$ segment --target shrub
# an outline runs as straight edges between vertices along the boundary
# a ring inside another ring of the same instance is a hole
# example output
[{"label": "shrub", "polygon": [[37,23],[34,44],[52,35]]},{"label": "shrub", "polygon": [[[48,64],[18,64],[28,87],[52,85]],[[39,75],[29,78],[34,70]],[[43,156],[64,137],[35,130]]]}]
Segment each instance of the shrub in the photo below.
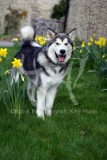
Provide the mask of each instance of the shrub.
[{"label": "shrub", "polygon": [[8,9],[10,12],[11,13],[6,14],[5,17],[5,34],[12,34],[17,33],[18,29],[20,25],[20,22],[22,18],[26,18],[27,14],[27,11],[19,9],[14,9],[9,6]]},{"label": "shrub", "polygon": [[51,18],[60,20],[64,15],[65,17],[65,9],[66,1],[65,0],[61,0],[59,4],[55,5],[53,9],[53,13],[51,14]]},{"label": "shrub", "polygon": [[89,38],[91,39],[88,41],[80,41],[78,44],[77,42],[75,43],[74,58],[77,59],[75,63],[77,63],[79,66],[79,59],[83,58],[88,55],[88,58],[86,64],[86,69],[90,71],[88,72],[92,72],[97,73],[101,80],[102,78],[106,84],[107,80],[107,41],[105,37],[99,37],[97,41],[95,35]]}]

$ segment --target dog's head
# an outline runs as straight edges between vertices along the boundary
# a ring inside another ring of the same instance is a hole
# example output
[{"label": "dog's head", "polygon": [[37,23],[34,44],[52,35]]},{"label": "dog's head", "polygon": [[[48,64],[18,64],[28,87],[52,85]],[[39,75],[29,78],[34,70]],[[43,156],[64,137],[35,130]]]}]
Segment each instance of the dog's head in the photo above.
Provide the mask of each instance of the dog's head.
[{"label": "dog's head", "polygon": [[73,45],[74,35],[75,30],[74,28],[71,32],[67,33],[62,33],[56,34],[53,30],[49,29],[47,31],[47,38],[49,42],[48,43],[48,53],[47,53],[49,58],[56,64],[64,64],[71,58],[73,49]]}]

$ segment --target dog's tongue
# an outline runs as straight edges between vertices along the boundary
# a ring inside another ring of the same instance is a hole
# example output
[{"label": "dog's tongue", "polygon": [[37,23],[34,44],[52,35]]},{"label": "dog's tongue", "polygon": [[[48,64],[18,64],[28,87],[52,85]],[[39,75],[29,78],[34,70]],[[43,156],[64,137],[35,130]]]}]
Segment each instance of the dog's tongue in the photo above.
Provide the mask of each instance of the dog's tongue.
[{"label": "dog's tongue", "polygon": [[65,58],[63,57],[65,56],[60,56],[62,55],[58,56],[58,58],[59,62],[63,62]]}]

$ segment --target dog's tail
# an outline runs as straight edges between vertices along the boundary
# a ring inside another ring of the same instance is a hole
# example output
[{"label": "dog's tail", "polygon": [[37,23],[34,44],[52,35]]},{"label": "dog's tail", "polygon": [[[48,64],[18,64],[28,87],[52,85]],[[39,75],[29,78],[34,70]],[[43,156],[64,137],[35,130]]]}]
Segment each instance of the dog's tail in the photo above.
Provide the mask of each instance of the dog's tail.
[{"label": "dog's tail", "polygon": [[27,46],[28,45],[36,47],[41,47],[39,44],[34,41],[35,33],[35,32],[32,26],[26,26],[20,29],[20,30],[22,42],[23,42],[23,46]]},{"label": "dog's tail", "polygon": [[23,41],[29,40],[33,40],[34,36],[34,30],[32,26],[26,26],[20,29],[21,37]]}]

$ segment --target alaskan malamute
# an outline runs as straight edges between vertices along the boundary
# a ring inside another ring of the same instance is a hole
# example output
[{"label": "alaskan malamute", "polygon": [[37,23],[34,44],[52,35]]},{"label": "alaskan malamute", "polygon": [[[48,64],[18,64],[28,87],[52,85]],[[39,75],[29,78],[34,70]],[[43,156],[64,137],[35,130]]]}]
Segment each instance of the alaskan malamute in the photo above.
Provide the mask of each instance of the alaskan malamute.
[{"label": "alaskan malamute", "polygon": [[[61,83],[65,75],[67,67],[71,58],[73,49],[73,45],[74,33],[75,29],[68,33],[56,33],[52,30],[51,29],[47,29],[47,40],[48,40],[47,44],[42,47],[34,41],[34,32],[33,27],[29,26],[28,26],[21,28],[21,35],[23,44],[22,45],[20,50],[15,56],[15,58],[17,58],[21,59],[23,65],[24,66],[19,69],[21,73],[27,75],[29,80],[27,92],[28,94],[29,100],[33,102],[37,108],[36,111],[38,117],[40,117],[44,118],[44,113],[50,117],[52,113],[52,109],[54,101],[57,91],[58,87]],[[34,97],[34,90],[36,86],[37,88],[37,103]],[[14,76],[14,71],[12,72],[13,80],[15,77],[15,81],[17,81],[18,77],[16,73]]]}]

